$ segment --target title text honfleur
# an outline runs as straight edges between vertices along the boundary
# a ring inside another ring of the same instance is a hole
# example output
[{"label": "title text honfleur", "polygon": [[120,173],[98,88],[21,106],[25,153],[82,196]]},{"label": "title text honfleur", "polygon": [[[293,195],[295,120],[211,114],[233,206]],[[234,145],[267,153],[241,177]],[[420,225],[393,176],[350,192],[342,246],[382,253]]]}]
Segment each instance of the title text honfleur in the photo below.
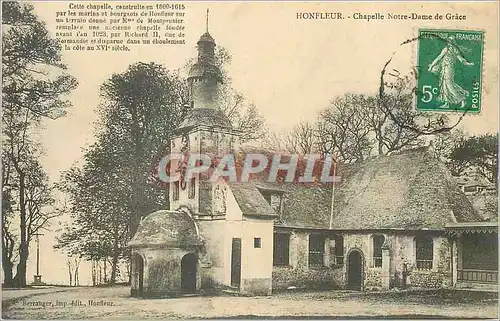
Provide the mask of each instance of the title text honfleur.
[{"label": "title text honfleur", "polygon": [[348,15],[341,12],[296,12],[296,19],[301,20],[341,20],[346,19],[370,21],[377,20],[466,20],[466,15],[455,13],[437,13],[433,14],[411,13],[382,13],[378,12],[372,13],[364,13],[358,12]]}]

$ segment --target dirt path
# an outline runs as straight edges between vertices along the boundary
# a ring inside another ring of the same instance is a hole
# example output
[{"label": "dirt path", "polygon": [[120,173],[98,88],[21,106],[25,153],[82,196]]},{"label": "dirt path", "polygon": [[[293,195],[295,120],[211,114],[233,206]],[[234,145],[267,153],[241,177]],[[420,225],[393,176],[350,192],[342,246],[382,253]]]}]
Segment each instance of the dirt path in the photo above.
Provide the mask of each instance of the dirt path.
[{"label": "dirt path", "polygon": [[26,300],[31,297],[38,296],[43,294],[63,292],[77,289],[76,288],[64,287],[39,287],[37,288],[10,289],[2,289],[2,310],[6,309],[11,305],[22,300]]},{"label": "dirt path", "polygon": [[497,318],[497,300],[473,302],[438,301],[428,296],[413,297],[357,294],[342,291],[284,294],[278,294],[271,297],[188,297],[168,299],[154,299],[150,300],[131,298],[127,287],[117,287],[113,288],[80,288],[65,292],[51,292],[22,298],[2,312],[3,318],[28,319],[50,319],[57,318],[66,319],[99,318],[126,319],[233,318],[241,317],[254,318],[345,318],[351,317],[382,318]]}]

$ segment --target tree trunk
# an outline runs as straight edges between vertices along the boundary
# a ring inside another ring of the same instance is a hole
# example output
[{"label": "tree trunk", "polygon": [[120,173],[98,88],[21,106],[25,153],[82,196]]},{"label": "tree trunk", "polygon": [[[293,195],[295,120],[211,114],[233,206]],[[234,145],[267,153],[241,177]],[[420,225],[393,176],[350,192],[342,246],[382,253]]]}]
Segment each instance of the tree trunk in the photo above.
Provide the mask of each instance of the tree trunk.
[{"label": "tree trunk", "polygon": [[103,260],[103,264],[104,280],[105,285],[107,282],[107,260],[105,257]]},{"label": "tree trunk", "polygon": [[130,285],[132,284],[131,280],[132,282],[131,267],[131,263],[129,262],[127,262],[126,265],[128,277],[128,284]]},{"label": "tree trunk", "polygon": [[20,218],[20,236],[19,257],[19,261],[14,282],[17,287],[26,287],[27,284],[26,279],[26,267],[27,261],[29,254],[29,248],[27,231],[26,220],[25,188],[25,174],[18,168],[16,168],[18,172],[19,176],[19,196]]},{"label": "tree trunk", "polygon": [[73,285],[72,278],[72,274],[71,267],[72,266],[68,265],[69,279],[69,286],[72,286]]},{"label": "tree trunk", "polygon": [[115,227],[114,236],[113,250],[112,265],[110,284],[115,284],[116,282],[116,278],[118,265],[119,249],[119,232],[118,227]]},{"label": "tree trunk", "polygon": [[102,268],[99,261],[96,261],[96,264],[98,268],[98,285],[102,284]]},{"label": "tree trunk", "polygon": [[[13,286],[13,269],[14,265],[12,261],[12,256],[14,249],[14,240],[6,240],[9,242],[6,242],[5,237],[9,239],[4,229],[2,237],[2,265],[4,273],[4,284],[7,286]],[[1,223],[4,224],[4,222]]]},{"label": "tree trunk", "polygon": [[96,286],[97,284],[97,274],[95,262],[97,262],[93,259],[91,260],[92,276],[92,280],[93,286]]},{"label": "tree trunk", "polygon": [[13,284],[13,263],[8,260],[6,262],[5,258],[3,261],[4,281],[4,285],[7,286],[12,286]]},{"label": "tree trunk", "polygon": [[74,284],[75,286],[79,286],[79,269],[77,266],[74,271]]},{"label": "tree trunk", "polygon": [[28,245],[25,243],[26,244],[21,244],[20,247],[19,254],[20,252],[19,261],[16,271],[16,275],[14,279],[14,285],[17,287],[26,287],[27,285],[26,270],[26,266],[29,253]]}]

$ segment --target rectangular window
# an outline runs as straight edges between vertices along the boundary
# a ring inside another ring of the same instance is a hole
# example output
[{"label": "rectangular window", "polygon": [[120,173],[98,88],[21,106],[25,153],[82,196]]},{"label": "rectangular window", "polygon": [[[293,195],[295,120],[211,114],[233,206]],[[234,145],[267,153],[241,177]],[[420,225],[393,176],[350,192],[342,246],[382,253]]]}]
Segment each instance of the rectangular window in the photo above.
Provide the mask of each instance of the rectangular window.
[{"label": "rectangular window", "polygon": [[344,251],[343,247],[344,247],[343,241],[343,237],[341,235],[337,235],[334,237],[335,243],[335,251],[334,253],[335,257],[335,261],[336,265],[343,265],[344,263]]},{"label": "rectangular window", "polygon": [[173,188],[172,195],[173,201],[175,201],[179,200],[179,181],[177,181],[173,183]]},{"label": "rectangular window", "polygon": [[256,238],[258,237],[254,238],[254,248],[261,248],[261,238]]},{"label": "rectangular window", "polygon": [[309,237],[309,266],[324,266],[324,257],[325,237],[322,235],[317,235],[311,234]]},{"label": "rectangular window", "polygon": [[275,233],[274,236],[273,260],[273,266],[289,266],[289,253],[290,235],[282,233]]},{"label": "rectangular window", "polygon": [[196,180],[193,176],[193,178],[191,178],[188,193],[188,198],[193,199],[195,196]]},{"label": "rectangular window", "polygon": [[415,238],[416,254],[416,265],[417,269],[429,270],[432,269],[433,263],[433,240],[431,236],[423,235],[425,236],[418,236]]},{"label": "rectangular window", "polygon": [[385,239],[384,235],[373,235],[373,263],[374,267],[382,267],[382,247],[385,241]]}]

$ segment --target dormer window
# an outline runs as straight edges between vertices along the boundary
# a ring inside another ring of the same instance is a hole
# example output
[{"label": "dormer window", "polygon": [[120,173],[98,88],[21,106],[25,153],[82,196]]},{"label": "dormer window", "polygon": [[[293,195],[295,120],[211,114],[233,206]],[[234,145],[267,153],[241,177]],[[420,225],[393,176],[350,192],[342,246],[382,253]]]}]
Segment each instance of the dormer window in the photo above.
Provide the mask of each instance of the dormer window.
[{"label": "dormer window", "polygon": [[465,186],[464,188],[464,192],[467,193],[473,193],[477,192],[477,186]]},{"label": "dormer window", "polygon": [[282,212],[282,194],[280,193],[267,192],[263,192],[262,194],[266,200],[271,206],[276,213],[281,214]]}]

